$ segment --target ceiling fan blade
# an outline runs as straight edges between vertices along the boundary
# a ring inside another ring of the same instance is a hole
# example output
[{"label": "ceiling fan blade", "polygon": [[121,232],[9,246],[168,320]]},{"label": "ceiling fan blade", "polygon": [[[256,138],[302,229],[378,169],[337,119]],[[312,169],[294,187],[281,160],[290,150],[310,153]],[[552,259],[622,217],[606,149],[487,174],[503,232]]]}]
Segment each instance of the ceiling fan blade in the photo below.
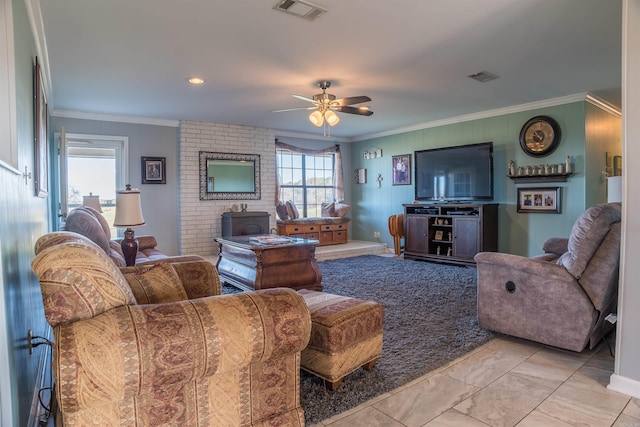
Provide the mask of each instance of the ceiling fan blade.
[{"label": "ceiling fan blade", "polygon": [[339,112],[360,115],[366,116],[370,116],[374,113],[367,108],[362,107],[358,108],[359,107],[343,106],[339,106],[331,109]]},{"label": "ceiling fan blade", "polygon": [[366,102],[370,102],[371,98],[367,96],[356,96],[354,97],[350,97],[338,99],[332,101],[332,104],[336,104],[342,106],[350,105],[355,104]]},{"label": "ceiling fan blade", "polygon": [[317,106],[310,106],[308,107],[304,107],[292,108],[276,110],[270,111],[273,112],[283,112],[301,110],[310,110],[317,109]]},{"label": "ceiling fan blade", "polygon": [[298,99],[299,99],[317,104],[317,102],[313,99],[306,97],[294,94],[292,94],[292,96]]}]

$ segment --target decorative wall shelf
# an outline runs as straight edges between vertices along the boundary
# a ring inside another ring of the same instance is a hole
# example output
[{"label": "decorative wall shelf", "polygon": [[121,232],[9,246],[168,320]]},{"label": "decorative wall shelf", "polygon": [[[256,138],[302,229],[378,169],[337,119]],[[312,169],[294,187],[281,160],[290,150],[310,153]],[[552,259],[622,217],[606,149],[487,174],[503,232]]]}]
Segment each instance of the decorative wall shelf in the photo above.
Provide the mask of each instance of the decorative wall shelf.
[{"label": "decorative wall shelf", "polygon": [[559,174],[535,175],[522,175],[508,176],[516,183],[534,183],[557,182],[566,182],[568,177],[572,175],[572,173],[561,173]]}]

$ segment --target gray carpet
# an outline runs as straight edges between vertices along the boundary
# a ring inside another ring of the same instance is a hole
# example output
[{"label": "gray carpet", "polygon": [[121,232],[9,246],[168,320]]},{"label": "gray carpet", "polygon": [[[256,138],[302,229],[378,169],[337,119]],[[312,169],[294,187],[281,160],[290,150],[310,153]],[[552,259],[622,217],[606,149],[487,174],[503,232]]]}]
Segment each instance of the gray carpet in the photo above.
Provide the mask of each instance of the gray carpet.
[{"label": "gray carpet", "polygon": [[[360,369],[345,378],[342,385],[334,392],[328,392],[317,378],[302,371],[301,399],[307,424],[313,424],[354,407],[374,397],[403,385],[461,356],[493,338],[494,334],[479,327],[476,316],[476,267],[452,266],[425,262],[409,261],[393,258],[368,255],[356,257],[318,262],[324,278],[322,282],[325,292],[378,301],[385,308],[383,352],[374,369],[368,372]],[[232,290],[225,286],[225,292]]]}]

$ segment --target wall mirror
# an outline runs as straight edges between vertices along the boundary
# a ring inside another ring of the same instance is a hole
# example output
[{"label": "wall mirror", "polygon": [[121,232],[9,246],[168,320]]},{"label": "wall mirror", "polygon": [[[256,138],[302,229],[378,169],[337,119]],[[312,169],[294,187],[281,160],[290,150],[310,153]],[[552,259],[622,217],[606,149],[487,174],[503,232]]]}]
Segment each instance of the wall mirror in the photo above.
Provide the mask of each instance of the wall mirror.
[{"label": "wall mirror", "polygon": [[257,200],[261,199],[260,186],[260,155],[228,153],[206,152],[201,151],[199,154],[200,184],[200,200]]}]

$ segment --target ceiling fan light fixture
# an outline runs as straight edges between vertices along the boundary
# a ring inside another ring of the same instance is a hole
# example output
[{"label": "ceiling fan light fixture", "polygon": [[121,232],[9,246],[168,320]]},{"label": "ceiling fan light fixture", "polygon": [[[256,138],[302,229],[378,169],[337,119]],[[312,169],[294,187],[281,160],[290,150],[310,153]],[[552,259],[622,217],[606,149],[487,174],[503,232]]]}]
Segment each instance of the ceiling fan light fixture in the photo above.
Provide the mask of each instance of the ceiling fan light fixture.
[{"label": "ceiling fan light fixture", "polygon": [[329,110],[325,112],[324,117],[324,118],[329,126],[334,126],[338,124],[340,120],[339,116],[333,111]]},{"label": "ceiling fan light fixture", "polygon": [[309,115],[309,120],[314,126],[318,127],[322,126],[324,122],[324,118],[322,113],[318,110],[316,110]]}]

